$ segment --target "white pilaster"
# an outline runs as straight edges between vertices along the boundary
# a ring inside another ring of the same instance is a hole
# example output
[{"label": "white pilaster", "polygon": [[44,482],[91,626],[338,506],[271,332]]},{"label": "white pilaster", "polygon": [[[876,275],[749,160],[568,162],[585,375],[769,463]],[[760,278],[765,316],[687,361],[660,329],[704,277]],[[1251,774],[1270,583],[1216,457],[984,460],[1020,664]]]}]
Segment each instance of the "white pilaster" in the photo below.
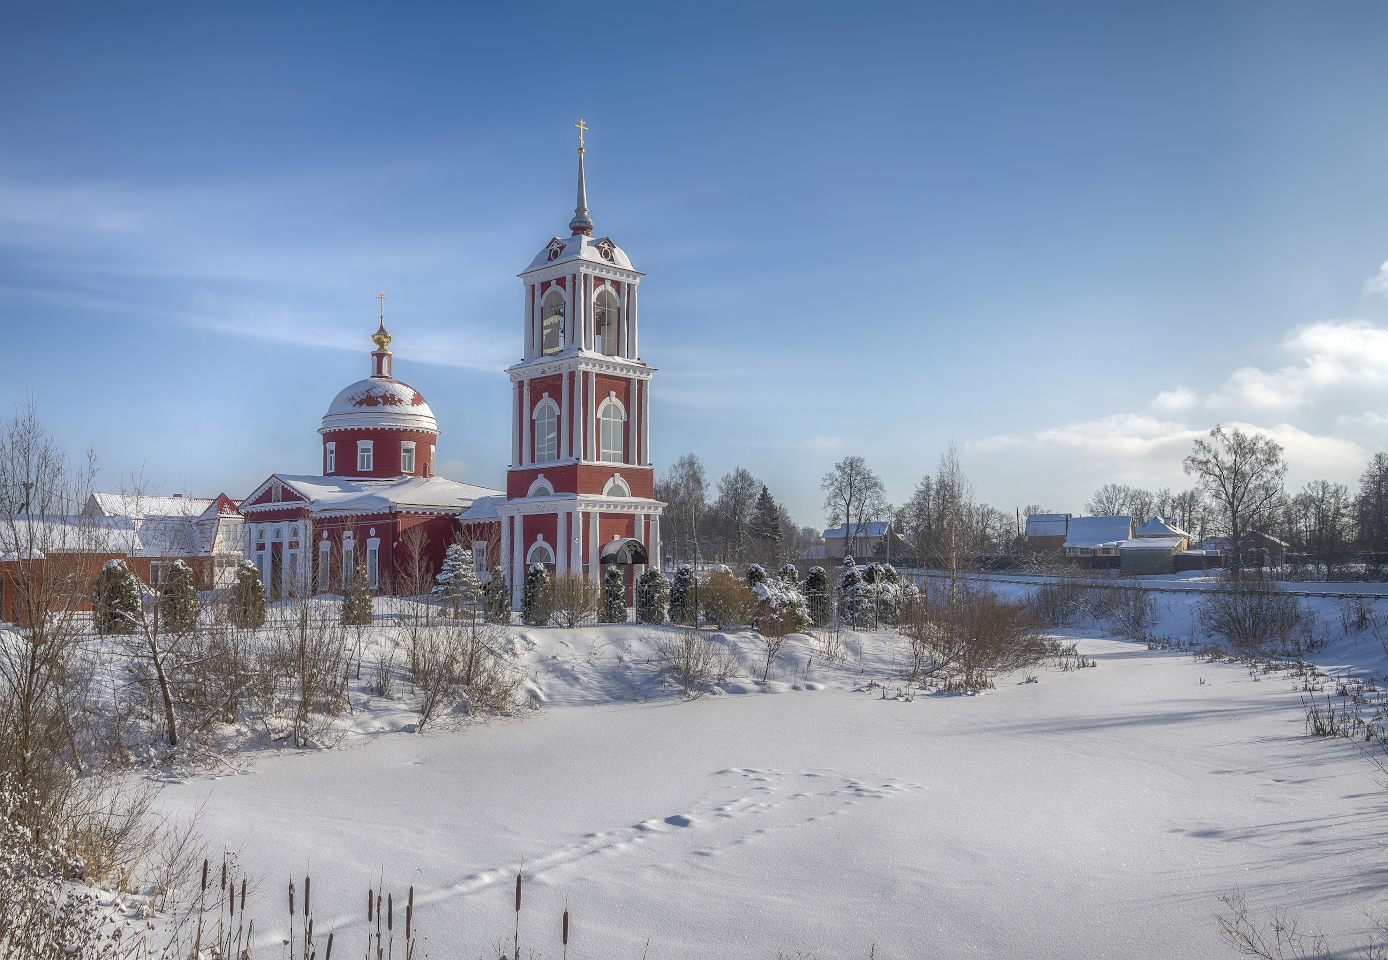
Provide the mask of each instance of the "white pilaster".
[{"label": "white pilaster", "polygon": [[596,409],[595,405],[596,389],[596,371],[589,373],[585,419],[585,427],[586,441],[585,445],[586,457],[589,461],[597,461],[597,456],[596,444],[597,434],[595,423]]},{"label": "white pilaster", "polygon": [[523,528],[523,515],[517,513],[514,518],[512,591],[513,597],[513,607],[519,610],[523,593],[525,570],[525,542]]},{"label": "white pilaster", "polygon": [[642,398],[641,431],[641,445],[642,465],[651,466],[651,460],[649,451],[650,429],[650,402],[651,380],[646,380],[643,385]]},{"label": "white pilaster", "polygon": [[570,402],[569,371],[561,371],[562,384],[559,422],[558,426],[560,439],[560,447],[558,454],[561,459],[566,458],[570,455],[570,438],[567,428],[570,421],[570,414],[569,410]]},{"label": "white pilaster", "polygon": [[[502,571],[509,571],[511,567],[511,557],[512,551],[511,547],[512,517],[502,517],[499,565]],[[515,592],[512,588],[512,601],[514,605]],[[514,588],[514,576],[512,585]]]},{"label": "white pilaster", "polygon": [[654,516],[652,518],[650,533],[650,539],[647,545],[648,554],[653,563],[661,568],[660,553],[660,526],[658,517]]},{"label": "white pilaster", "polygon": [[601,566],[599,550],[600,545],[599,538],[599,512],[595,510],[590,512],[589,570],[591,579],[597,582],[601,582]]},{"label": "white pilaster", "polygon": [[631,359],[639,359],[639,342],[638,338],[639,328],[639,320],[638,301],[639,285],[633,284],[631,288],[630,308],[631,342]]},{"label": "white pilaster", "polygon": [[533,453],[531,445],[531,413],[532,407],[530,387],[530,380],[526,379],[523,384],[523,395],[524,399],[522,417],[521,465],[533,463]]},{"label": "white pilaster", "polygon": [[622,357],[634,360],[634,353],[632,347],[632,336],[633,326],[631,322],[631,299],[632,285],[628,283],[623,283],[622,312],[623,333],[622,346]]},{"label": "white pilaster", "polygon": [[568,540],[566,528],[566,515],[563,511],[556,513],[556,530],[554,548],[556,576],[562,576],[568,571],[568,553],[566,547]]},{"label": "white pilaster", "polygon": [[524,355],[526,359],[531,359],[536,355],[535,318],[535,307],[534,284],[524,284],[525,301],[524,314],[526,320],[525,333],[525,350]]},{"label": "white pilaster", "polygon": [[582,512],[575,510],[568,513],[568,521],[567,531],[569,540],[568,545],[571,569],[576,573],[581,572],[581,546]]},{"label": "white pilaster", "polygon": [[638,382],[635,377],[629,377],[627,439],[626,448],[624,452],[624,463],[631,465],[640,464],[638,436],[638,428],[643,419],[638,416],[639,401]]},{"label": "white pilaster", "polygon": [[511,466],[519,466],[520,441],[519,402],[519,384],[513,381],[511,403],[513,424]]}]

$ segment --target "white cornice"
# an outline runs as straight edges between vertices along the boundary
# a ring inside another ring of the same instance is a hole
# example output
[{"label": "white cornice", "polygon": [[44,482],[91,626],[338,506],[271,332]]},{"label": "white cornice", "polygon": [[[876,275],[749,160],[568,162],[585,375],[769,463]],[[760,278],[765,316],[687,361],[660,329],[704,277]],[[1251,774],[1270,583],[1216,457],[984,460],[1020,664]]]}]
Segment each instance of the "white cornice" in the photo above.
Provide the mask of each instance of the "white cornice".
[{"label": "white cornice", "polygon": [[569,259],[546,264],[535,270],[519,274],[526,284],[541,283],[578,273],[607,278],[638,285],[644,273],[608,264],[601,264],[585,259]]},{"label": "white cornice", "polygon": [[613,498],[598,496],[582,495],[577,497],[558,500],[541,499],[537,500],[516,499],[497,506],[498,512],[501,516],[552,514],[576,510],[616,513],[661,515],[665,506],[664,502],[641,498]]},{"label": "white cornice", "polygon": [[595,372],[648,381],[658,369],[636,360],[582,352],[565,356],[521,362],[506,369],[512,382],[518,382],[572,371]]}]

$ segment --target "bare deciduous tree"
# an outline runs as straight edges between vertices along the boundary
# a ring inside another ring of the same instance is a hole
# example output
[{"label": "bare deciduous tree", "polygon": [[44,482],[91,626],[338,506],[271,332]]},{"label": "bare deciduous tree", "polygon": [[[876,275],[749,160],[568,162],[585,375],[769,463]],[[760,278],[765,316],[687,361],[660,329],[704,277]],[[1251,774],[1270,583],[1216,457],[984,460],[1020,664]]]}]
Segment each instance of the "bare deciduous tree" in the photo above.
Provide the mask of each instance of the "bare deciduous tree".
[{"label": "bare deciduous tree", "polygon": [[1283,481],[1287,468],[1282,447],[1269,437],[1258,433],[1245,433],[1236,427],[1226,431],[1218,425],[1210,432],[1209,439],[1195,440],[1193,452],[1185,458],[1183,465],[1186,474],[1197,476],[1219,511],[1219,520],[1230,541],[1232,569],[1240,570],[1244,544],[1249,534],[1268,528],[1283,496]]},{"label": "bare deciduous tree", "polygon": [[856,538],[861,527],[872,517],[885,514],[889,509],[886,502],[884,485],[878,476],[869,469],[863,457],[851,456],[840,460],[830,472],[825,474],[821,481],[821,489],[825,492],[824,511],[830,528],[847,523],[845,545],[846,556],[856,552]]}]

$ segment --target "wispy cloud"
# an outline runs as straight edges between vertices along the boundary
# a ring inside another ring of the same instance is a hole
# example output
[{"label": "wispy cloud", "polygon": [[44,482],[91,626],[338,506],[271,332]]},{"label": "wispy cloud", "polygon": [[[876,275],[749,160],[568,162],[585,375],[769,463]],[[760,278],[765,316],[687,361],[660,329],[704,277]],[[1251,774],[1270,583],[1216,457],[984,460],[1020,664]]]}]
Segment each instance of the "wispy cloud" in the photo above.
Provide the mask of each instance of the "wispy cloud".
[{"label": "wispy cloud", "polygon": [[1384,261],[1377,273],[1369,278],[1364,284],[1364,295],[1377,294],[1383,294],[1388,295],[1388,261]]}]

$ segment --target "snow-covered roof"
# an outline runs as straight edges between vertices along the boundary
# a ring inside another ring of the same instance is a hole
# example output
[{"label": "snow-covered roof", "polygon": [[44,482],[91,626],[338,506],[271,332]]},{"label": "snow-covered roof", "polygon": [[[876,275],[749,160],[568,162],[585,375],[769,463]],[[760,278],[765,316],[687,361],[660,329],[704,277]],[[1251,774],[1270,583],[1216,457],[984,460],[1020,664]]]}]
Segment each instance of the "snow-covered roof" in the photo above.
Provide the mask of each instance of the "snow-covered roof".
[{"label": "snow-covered roof", "polygon": [[[390,479],[353,479],[330,477],[275,474],[267,483],[277,479],[305,499],[309,512],[362,513],[387,513],[394,509],[423,509],[443,511],[460,511],[468,509],[480,498],[493,497],[506,498],[502,491],[438,477],[405,477]],[[259,510],[282,509],[287,505],[282,502],[243,506],[243,513],[250,515]]]},{"label": "snow-covered roof", "polygon": [[[870,522],[872,523],[853,524],[853,537],[884,537],[888,526],[887,522]],[[825,538],[847,538],[849,524],[843,524],[838,527],[826,530],[821,534]]]},{"label": "snow-covered roof", "polygon": [[116,553],[138,552],[141,545],[139,537],[130,529],[85,514],[80,516],[34,516],[18,515],[0,526],[0,559],[13,559],[22,556],[36,559],[46,554],[83,552]]},{"label": "snow-covered roof", "polygon": [[203,514],[211,507],[217,507],[218,498],[209,498],[174,496],[150,496],[130,494],[93,493],[88,501],[83,513],[89,516],[117,517],[138,520],[154,517],[171,517],[194,518]]},{"label": "snow-covered roof", "polygon": [[827,559],[826,552],[826,547],[823,545],[814,545],[805,549],[799,557],[803,560],[822,560]]},{"label": "snow-covered roof", "polygon": [[499,519],[498,505],[506,502],[507,497],[503,494],[498,494],[494,496],[483,496],[476,499],[469,508],[459,515],[459,522],[468,522],[495,519]]},{"label": "snow-covered roof", "polygon": [[1135,536],[1140,538],[1147,537],[1189,537],[1186,532],[1176,527],[1169,521],[1157,515],[1136,529]]},{"label": "snow-covered roof", "polygon": [[1151,550],[1161,550],[1178,551],[1187,539],[1183,536],[1175,537],[1152,537],[1136,538],[1123,541],[1119,546],[1120,551]]},{"label": "snow-covered roof", "polygon": [[1034,514],[1027,517],[1025,531],[1026,537],[1037,537],[1066,536],[1068,531],[1069,514]]},{"label": "snow-covered roof", "polygon": [[419,392],[405,383],[387,377],[371,377],[354,383],[343,389],[334,399],[322,420],[320,434],[335,430],[366,428],[388,428],[438,433],[437,421],[428,404]]},{"label": "snow-covered roof", "polygon": [[536,256],[520,276],[547,267],[572,261],[584,260],[600,264],[607,264],[634,271],[632,264],[625,252],[606,237],[595,238],[581,233],[567,238],[554,237]]},{"label": "snow-covered roof", "polygon": [[1131,539],[1133,522],[1131,516],[1118,516],[1116,517],[1074,517],[1070,519],[1064,546],[1090,548],[1104,546],[1114,546],[1123,541]]}]

